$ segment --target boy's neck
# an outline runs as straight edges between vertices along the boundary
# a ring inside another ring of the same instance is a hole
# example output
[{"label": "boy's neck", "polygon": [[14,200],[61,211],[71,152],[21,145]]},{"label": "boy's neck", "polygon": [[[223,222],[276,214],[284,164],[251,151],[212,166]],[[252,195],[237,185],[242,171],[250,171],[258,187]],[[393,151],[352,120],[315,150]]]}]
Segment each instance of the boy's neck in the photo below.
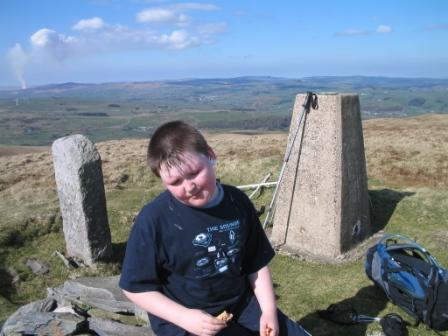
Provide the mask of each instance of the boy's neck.
[{"label": "boy's neck", "polygon": [[220,203],[223,197],[223,190],[221,184],[218,182],[216,182],[215,189],[213,195],[207,203],[203,206],[200,208],[209,208],[215,206]]}]

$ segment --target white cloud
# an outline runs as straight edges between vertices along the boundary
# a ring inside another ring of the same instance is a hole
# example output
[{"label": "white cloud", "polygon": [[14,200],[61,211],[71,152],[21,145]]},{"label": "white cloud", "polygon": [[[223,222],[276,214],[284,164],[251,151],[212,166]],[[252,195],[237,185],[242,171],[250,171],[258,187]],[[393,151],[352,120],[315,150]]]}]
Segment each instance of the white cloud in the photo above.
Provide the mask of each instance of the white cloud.
[{"label": "white cloud", "polygon": [[137,22],[148,24],[137,28],[116,24],[106,23],[102,18],[96,17],[80,20],[72,26],[73,31],[69,36],[48,28],[39,29],[30,36],[28,45],[23,48],[18,43],[10,49],[9,56],[11,66],[23,87],[27,86],[24,79],[24,69],[33,66],[40,66],[44,64],[50,66],[56,62],[59,63],[69,59],[73,59],[103,53],[113,53],[137,50],[165,49],[178,51],[213,42],[216,35],[223,33],[227,28],[227,23],[210,21],[194,22],[189,11],[210,11],[219,10],[217,6],[209,4],[192,3],[174,4],[145,10],[136,14]]},{"label": "white cloud", "polygon": [[70,58],[85,56],[94,54],[130,50],[141,50],[157,48],[177,50],[181,50],[202,44],[210,42],[210,36],[217,34],[218,28],[208,27],[206,30],[196,29],[196,34],[183,29],[174,29],[170,31],[160,32],[156,30],[146,28],[138,29],[132,29],[128,27],[120,25],[107,25],[101,30],[78,36],[67,36],[46,28],[41,29],[34,33],[30,38],[30,42],[32,49],[29,53],[29,57],[36,63],[54,60],[60,62]]},{"label": "white cloud", "polygon": [[187,26],[192,19],[187,15],[182,13],[178,13],[174,10],[163,8],[154,8],[152,9],[147,9],[137,13],[136,18],[137,22],[143,23],[158,24],[173,24],[179,26]]},{"label": "white cloud", "polygon": [[71,36],[66,36],[62,34],[57,33],[56,31],[45,28],[42,28],[33,34],[30,38],[31,45],[35,50],[35,55],[33,55],[33,59],[37,57],[36,55],[44,53],[50,56],[55,59],[60,61],[66,58],[76,50],[79,48],[78,44],[79,40],[75,37]]},{"label": "white cloud", "polygon": [[57,34],[55,31],[45,28],[44,28],[35,32],[30,38],[31,44],[38,47],[44,47],[52,42],[50,41],[55,39],[57,39]]},{"label": "white cloud", "polygon": [[105,27],[105,24],[101,17],[94,17],[90,19],[83,19],[79,21],[74,25],[72,27],[73,30],[83,31],[88,30],[96,30]]},{"label": "white cloud", "polygon": [[72,43],[76,38],[69,36],[67,37],[52,30],[46,28],[42,28],[33,34],[30,38],[31,44],[36,47],[52,47]]},{"label": "white cloud", "polygon": [[376,31],[379,33],[390,33],[392,32],[392,28],[390,26],[386,25],[380,25],[378,26]]},{"label": "white cloud", "polygon": [[147,23],[158,23],[171,22],[175,21],[176,17],[176,16],[175,12],[167,9],[157,8],[153,8],[155,9],[147,9],[142,11],[137,14],[136,18],[138,22]]},{"label": "white cloud", "polygon": [[141,23],[158,24],[172,24],[183,27],[187,26],[191,21],[191,17],[184,13],[190,11],[215,11],[220,9],[219,7],[213,4],[201,3],[192,3],[182,3],[174,4],[158,7],[149,8],[141,11],[136,15],[136,21]]},{"label": "white cloud", "polygon": [[188,35],[190,34],[183,30],[177,30],[168,35],[164,34],[160,36],[155,38],[158,43],[167,47],[171,49],[176,49],[178,50],[187,48],[196,45],[200,43],[200,39],[196,37]]}]

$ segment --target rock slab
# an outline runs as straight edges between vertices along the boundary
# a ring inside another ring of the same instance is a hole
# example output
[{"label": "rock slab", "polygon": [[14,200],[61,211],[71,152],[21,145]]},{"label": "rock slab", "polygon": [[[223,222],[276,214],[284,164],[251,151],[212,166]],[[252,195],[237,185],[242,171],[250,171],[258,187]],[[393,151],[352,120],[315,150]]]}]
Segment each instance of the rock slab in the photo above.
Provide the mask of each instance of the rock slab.
[{"label": "rock slab", "polygon": [[56,313],[52,312],[56,306],[56,301],[50,298],[33,302],[20,308],[12,315],[6,321],[1,330],[0,335],[4,336],[15,335],[71,335],[80,330],[88,323],[84,318],[76,315],[64,313]]},{"label": "rock slab", "polygon": [[109,277],[85,277],[72,280],[68,280],[60,287],[48,289],[49,296],[57,300],[59,305],[80,304],[87,305],[96,308],[115,313],[134,313],[134,304],[129,301],[124,295],[118,286],[119,276],[111,276]]}]

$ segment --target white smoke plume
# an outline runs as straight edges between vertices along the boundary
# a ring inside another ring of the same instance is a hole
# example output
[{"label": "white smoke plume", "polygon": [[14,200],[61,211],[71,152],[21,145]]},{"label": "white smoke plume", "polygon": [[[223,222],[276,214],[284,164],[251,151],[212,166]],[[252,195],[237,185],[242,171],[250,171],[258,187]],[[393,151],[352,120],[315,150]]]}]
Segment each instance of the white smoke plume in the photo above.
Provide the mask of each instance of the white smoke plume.
[{"label": "white smoke plume", "polygon": [[28,56],[23,50],[20,44],[16,43],[8,52],[8,58],[11,64],[14,71],[15,75],[19,81],[22,89],[26,89],[27,87],[24,75],[24,71],[26,66],[28,62]]}]

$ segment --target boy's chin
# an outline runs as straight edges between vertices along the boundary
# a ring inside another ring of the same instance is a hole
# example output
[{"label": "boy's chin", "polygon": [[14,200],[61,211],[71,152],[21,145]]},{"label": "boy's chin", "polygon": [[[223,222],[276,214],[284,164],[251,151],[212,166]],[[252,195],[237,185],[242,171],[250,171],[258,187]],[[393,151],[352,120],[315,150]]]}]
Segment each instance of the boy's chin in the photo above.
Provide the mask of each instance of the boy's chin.
[{"label": "boy's chin", "polygon": [[201,207],[205,206],[208,202],[208,199],[203,197],[195,197],[191,198],[183,200],[178,200],[182,203],[188,206],[195,207]]},{"label": "boy's chin", "polygon": [[194,200],[188,200],[184,202],[183,203],[189,206],[196,207],[202,207],[206,205],[208,203],[207,200],[200,199],[196,199]]}]

